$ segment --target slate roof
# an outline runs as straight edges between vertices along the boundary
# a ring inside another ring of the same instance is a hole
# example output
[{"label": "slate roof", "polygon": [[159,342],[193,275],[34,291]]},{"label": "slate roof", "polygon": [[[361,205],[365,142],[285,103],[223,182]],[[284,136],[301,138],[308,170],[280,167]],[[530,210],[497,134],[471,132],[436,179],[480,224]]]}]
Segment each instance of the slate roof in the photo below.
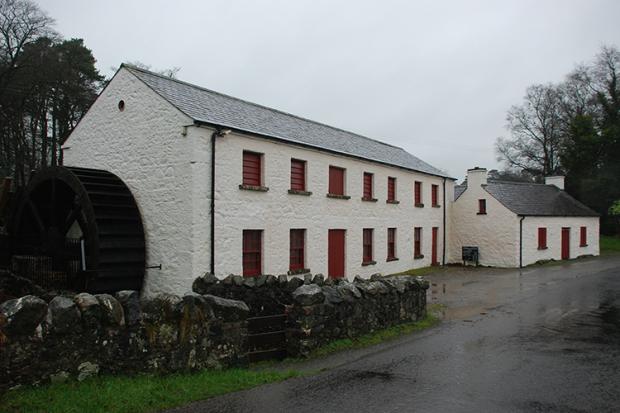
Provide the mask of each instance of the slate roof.
[{"label": "slate roof", "polygon": [[[487,185],[482,185],[484,189],[502,204],[517,215],[526,216],[599,216],[599,214],[577,200],[564,191],[553,185],[489,180]],[[455,186],[455,201],[464,192],[467,187],[466,185]]]},{"label": "slate roof", "polygon": [[127,64],[121,65],[128,70],[158,94],[195,121],[211,124],[249,133],[253,133],[292,143],[304,145],[387,164],[442,177],[450,177],[443,172],[398,147],[377,141],[360,135],[236,98],[135,67]]}]

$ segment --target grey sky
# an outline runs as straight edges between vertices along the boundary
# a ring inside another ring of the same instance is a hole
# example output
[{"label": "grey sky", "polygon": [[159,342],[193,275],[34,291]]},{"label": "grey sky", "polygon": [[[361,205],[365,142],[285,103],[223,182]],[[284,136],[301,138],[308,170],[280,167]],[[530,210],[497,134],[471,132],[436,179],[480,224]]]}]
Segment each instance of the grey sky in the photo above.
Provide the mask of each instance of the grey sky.
[{"label": "grey sky", "polygon": [[527,1],[289,1],[131,1],[38,0],[38,4],[56,20],[56,29],[65,37],[80,37],[92,49],[100,71],[108,76],[122,61],[140,61],[158,69],[180,66],[179,79],[401,146],[415,155],[459,178],[472,166],[497,167],[494,150],[495,138],[507,135],[504,116],[511,105],[520,103],[528,84],[560,81],[578,63],[591,60],[603,44],[620,46],[620,1],[587,0]]}]

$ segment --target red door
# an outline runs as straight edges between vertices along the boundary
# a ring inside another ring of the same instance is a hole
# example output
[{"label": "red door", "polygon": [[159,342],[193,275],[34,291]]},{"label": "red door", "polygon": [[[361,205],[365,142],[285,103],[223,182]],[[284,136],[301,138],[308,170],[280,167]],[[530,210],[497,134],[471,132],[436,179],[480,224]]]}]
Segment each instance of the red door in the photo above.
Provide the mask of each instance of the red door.
[{"label": "red door", "polygon": [[345,267],[345,230],[331,229],[328,234],[328,276],[331,278],[340,278],[344,277]]},{"label": "red door", "polygon": [[570,228],[562,228],[561,245],[561,257],[564,261],[565,260],[570,258]]},{"label": "red door", "polygon": [[439,264],[437,256],[438,232],[438,227],[433,227],[432,230],[432,265],[437,265]]}]

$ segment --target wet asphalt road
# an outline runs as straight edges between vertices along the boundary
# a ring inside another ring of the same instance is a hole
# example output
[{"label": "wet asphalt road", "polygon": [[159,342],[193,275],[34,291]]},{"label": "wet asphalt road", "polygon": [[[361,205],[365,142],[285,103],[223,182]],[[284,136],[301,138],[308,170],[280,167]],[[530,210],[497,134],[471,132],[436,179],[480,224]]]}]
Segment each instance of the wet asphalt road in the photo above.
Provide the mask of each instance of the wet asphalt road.
[{"label": "wet asphalt road", "polygon": [[454,269],[429,277],[433,285],[429,294],[429,302],[446,304],[445,321],[438,327],[371,348],[349,352],[291,367],[310,370],[327,368],[321,373],[195,403],[172,411],[185,413],[196,412],[467,412],[620,412],[620,255],[572,262],[568,264],[524,270]]}]

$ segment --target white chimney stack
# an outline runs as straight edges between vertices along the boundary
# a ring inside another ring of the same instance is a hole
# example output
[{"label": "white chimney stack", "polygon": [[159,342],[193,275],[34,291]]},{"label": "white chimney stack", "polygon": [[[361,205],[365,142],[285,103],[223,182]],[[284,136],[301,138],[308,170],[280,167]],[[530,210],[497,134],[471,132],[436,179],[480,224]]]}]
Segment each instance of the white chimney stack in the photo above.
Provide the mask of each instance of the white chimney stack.
[{"label": "white chimney stack", "polygon": [[554,185],[561,190],[564,190],[564,183],[565,177],[563,176],[547,176],[549,177],[545,177],[545,184],[548,185]]},{"label": "white chimney stack", "polygon": [[467,171],[467,187],[476,187],[487,184],[487,170],[484,168],[476,167]]}]

